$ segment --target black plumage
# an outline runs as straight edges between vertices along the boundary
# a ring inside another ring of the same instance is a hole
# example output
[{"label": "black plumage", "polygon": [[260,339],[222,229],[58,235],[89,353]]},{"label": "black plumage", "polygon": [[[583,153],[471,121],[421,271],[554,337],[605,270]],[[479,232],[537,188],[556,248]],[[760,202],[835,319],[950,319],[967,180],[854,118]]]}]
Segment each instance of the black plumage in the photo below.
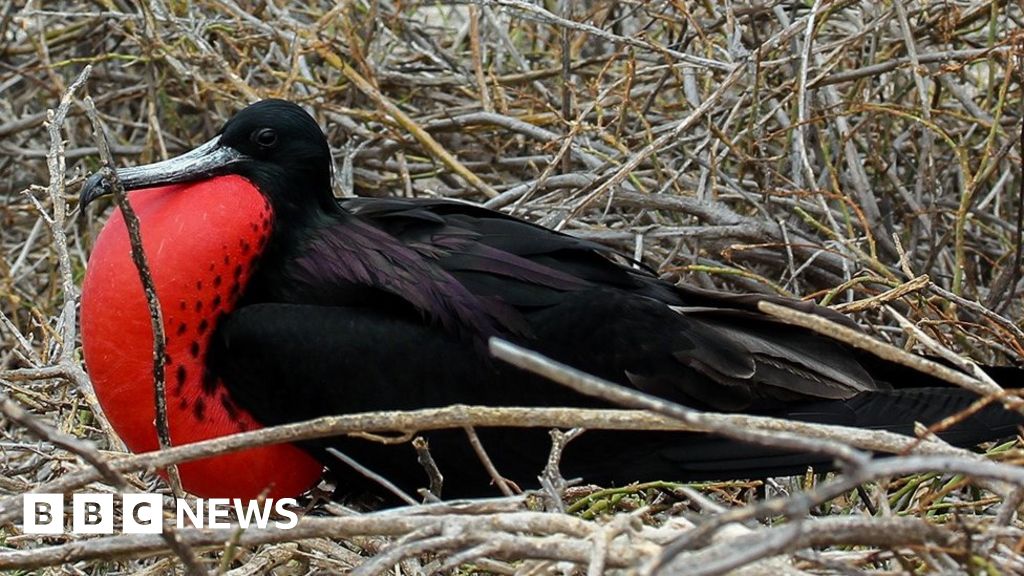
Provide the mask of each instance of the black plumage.
[{"label": "black plumage", "polygon": [[[498,335],[595,375],[697,408],[784,416],[803,420],[911,433],[914,420],[929,424],[963,409],[976,399],[973,395],[866,356],[842,344],[774,320],[757,311],[756,301],[767,299],[851,324],[843,315],[809,304],[755,295],[738,296],[671,285],[598,245],[470,204],[441,200],[332,198],[329,149],[316,123],[296,105],[266,100],[242,111],[226,125],[213,147],[230,151],[231,160],[183,175],[133,168],[127,179],[131,187],[237,173],[251,180],[270,201],[275,216],[272,236],[236,309],[219,320],[207,360],[208,368],[223,380],[233,401],[269,425],[333,414],[446,406],[454,403],[511,406],[601,406],[597,402],[487,357],[485,340]],[[779,453],[699,434],[589,431],[569,447],[563,459],[563,473],[601,484],[654,479],[717,479],[802,473],[808,465],[828,467],[822,456]],[[409,445],[384,446],[357,438],[321,440],[307,445],[347,483],[358,477],[322,450],[334,446],[409,490],[426,485],[426,477]],[[494,429],[481,431],[482,440],[500,472],[525,487],[532,486],[546,459],[550,438],[542,430]],[[433,454],[446,478],[445,496],[478,495],[495,491],[460,430],[429,433]],[[1019,416],[991,406],[944,435],[963,446],[1010,435],[1021,421]],[[85,202],[105,191],[95,178],[82,194]],[[1005,385],[1019,386],[1019,372],[1007,369]]]}]

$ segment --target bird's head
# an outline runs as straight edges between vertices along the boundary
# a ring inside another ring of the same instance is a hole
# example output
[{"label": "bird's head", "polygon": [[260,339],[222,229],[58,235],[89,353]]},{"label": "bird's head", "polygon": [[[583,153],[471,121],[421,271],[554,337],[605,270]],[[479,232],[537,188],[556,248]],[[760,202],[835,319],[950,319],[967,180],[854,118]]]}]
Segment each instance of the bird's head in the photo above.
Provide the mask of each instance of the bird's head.
[{"label": "bird's head", "polygon": [[[269,99],[252,104],[232,117],[213,139],[180,156],[151,164],[118,169],[116,173],[123,187],[128,190],[178,183],[192,182],[227,174],[241,175],[253,183],[271,201],[277,214],[319,208],[329,210],[335,209],[331,185],[331,155],[325,136],[313,118],[298,105],[284,100]],[[112,191],[112,184],[99,172],[90,177],[81,191],[80,200],[82,206]]]}]

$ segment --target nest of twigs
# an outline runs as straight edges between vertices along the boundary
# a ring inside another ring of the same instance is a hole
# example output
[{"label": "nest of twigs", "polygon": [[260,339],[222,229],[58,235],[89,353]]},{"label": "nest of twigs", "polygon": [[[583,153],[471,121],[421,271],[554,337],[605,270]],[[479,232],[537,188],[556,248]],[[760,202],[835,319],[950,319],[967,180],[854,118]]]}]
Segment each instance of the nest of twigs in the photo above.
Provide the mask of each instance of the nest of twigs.
[{"label": "nest of twigs", "polygon": [[[1019,553],[1024,535],[1017,513],[1024,495],[1018,443],[989,448],[986,462],[927,439],[893,451],[911,452],[836,475],[687,486],[665,482],[606,490],[581,487],[529,497],[456,504],[433,504],[380,512],[322,506],[293,530],[177,531],[175,536],[35,536],[20,533],[21,494],[28,491],[168,491],[143,461],[125,466],[119,441],[102,425],[75,342],[76,288],[105,207],[74,214],[81,178],[99,167],[98,135],[86,113],[88,95],[119,163],[139,164],[179,153],[207,140],[244,103],[267,97],[289,98],[306,106],[324,126],[335,153],[338,194],[460,197],[613,246],[674,280],[710,287],[802,297],[849,312],[875,337],[900,347],[986,363],[1019,363],[1024,357],[1021,263],[1022,11],[1017,2],[653,2],[485,0],[469,3],[367,1],[310,3],[209,1],[177,2],[11,2],[0,2],[0,336],[0,521],[0,568],[90,574],[218,571],[233,574],[485,572],[507,574],[634,572],[842,574],[923,572],[1024,573]],[[880,445],[841,434],[828,440],[862,448]]]}]

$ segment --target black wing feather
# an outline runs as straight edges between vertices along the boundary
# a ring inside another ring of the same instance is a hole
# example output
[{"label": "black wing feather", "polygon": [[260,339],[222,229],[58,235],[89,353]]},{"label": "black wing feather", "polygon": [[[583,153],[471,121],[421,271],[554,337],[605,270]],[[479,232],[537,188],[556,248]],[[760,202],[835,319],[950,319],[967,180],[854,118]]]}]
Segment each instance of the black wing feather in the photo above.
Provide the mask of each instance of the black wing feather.
[{"label": "black wing feather", "polygon": [[[812,305],[768,296],[731,295],[667,284],[645,270],[620,264],[608,248],[476,206],[447,200],[357,199],[343,201],[343,207],[415,252],[478,299],[472,306],[499,308],[504,304],[503,327],[528,325],[514,334],[535,336],[546,332],[538,324],[578,322],[600,314],[602,323],[622,322],[622,317],[644,310],[645,324],[629,323],[633,338],[674,344],[675,348],[634,342],[621,344],[645,350],[639,367],[616,366],[605,373],[615,381],[636,383],[657,381],[659,390],[671,386],[693,403],[694,391],[701,390],[706,405],[757,410],[798,398],[848,398],[862,391],[888,388],[863,369],[855,356],[841,344],[780,324],[756,310],[758,300],[770,300],[852,325],[843,315]],[[615,355],[609,350],[591,350],[579,358],[570,350],[560,350],[557,335],[548,338],[525,338],[522,343],[586,370],[589,355]],[[723,401],[713,400],[717,386]],[[523,320],[517,325],[511,318],[517,315]],[[576,340],[566,339],[569,348]],[[461,294],[452,297],[470,300]]]}]

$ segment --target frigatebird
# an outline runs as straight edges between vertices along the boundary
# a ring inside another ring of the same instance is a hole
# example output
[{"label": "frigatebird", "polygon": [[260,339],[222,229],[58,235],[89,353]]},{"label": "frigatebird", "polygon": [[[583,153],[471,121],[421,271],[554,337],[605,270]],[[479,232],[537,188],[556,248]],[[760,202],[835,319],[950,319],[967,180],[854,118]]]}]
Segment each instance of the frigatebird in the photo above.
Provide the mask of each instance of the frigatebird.
[{"label": "frigatebird", "polygon": [[[172,441],[180,444],[249,429],[329,415],[454,405],[595,407],[603,404],[489,358],[485,342],[496,335],[595,375],[696,408],[769,415],[912,434],[914,421],[930,424],[968,407],[977,396],[874,358],[821,335],[781,323],[758,312],[756,302],[765,298],[849,324],[843,315],[815,305],[756,295],[733,295],[672,284],[614,254],[609,248],[468,203],[434,199],[336,199],[332,192],[332,164],[328,142],[315,120],[295,103],[265,99],[238,112],[211,141],[179,157],[149,165],[119,169],[117,174],[137,214],[167,333],[167,401]],[[104,411],[129,447],[136,451],[155,449],[150,321],[122,215],[115,211],[96,240],[82,290],[82,326],[85,361]],[[747,478],[803,473],[808,466],[830,466],[825,456],[771,451],[730,440],[695,433],[590,431],[568,446],[562,458],[562,474],[603,485],[636,481]],[[295,495],[313,484],[327,464],[342,486],[365,487],[364,478],[336,460],[327,449],[334,448],[409,491],[428,480],[410,444],[385,445],[359,438],[342,437],[256,449],[185,464],[181,470],[185,488],[204,496],[252,497],[269,488],[271,496]],[[548,455],[549,435],[540,429],[481,429],[481,440],[499,473],[524,487],[533,487]],[[427,433],[433,456],[444,477],[445,497],[497,493],[461,430]],[[946,440],[965,447],[1014,434],[1022,417],[992,405],[942,433]],[[111,189],[99,173],[90,178],[80,194],[83,207]],[[1011,367],[999,373],[1007,385],[1019,386],[1022,372]]]}]

